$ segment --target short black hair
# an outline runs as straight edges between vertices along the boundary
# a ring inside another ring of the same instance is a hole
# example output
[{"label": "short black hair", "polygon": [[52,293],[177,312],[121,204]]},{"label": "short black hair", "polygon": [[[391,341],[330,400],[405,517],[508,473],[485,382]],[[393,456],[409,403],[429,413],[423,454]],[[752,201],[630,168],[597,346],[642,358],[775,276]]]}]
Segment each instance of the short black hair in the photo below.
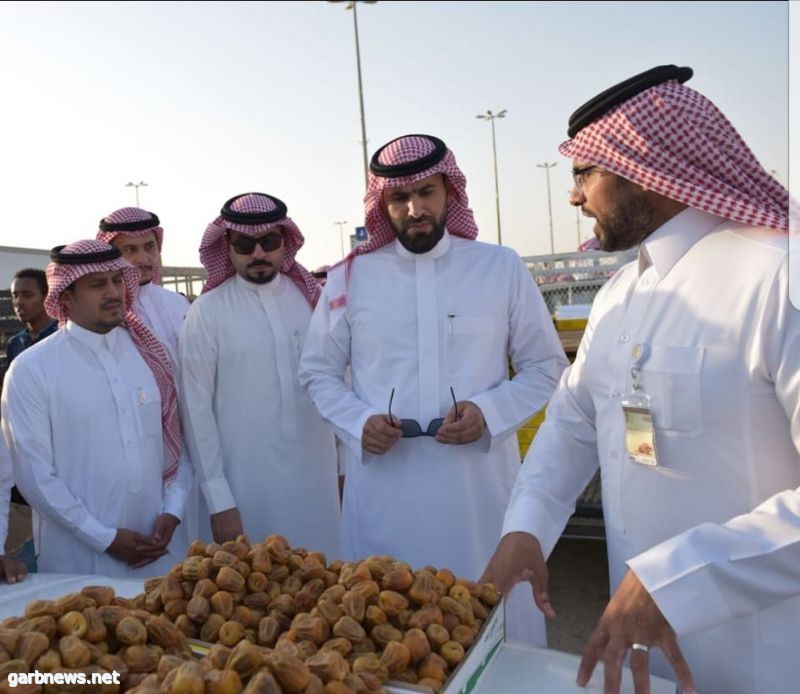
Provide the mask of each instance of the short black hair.
[{"label": "short black hair", "polygon": [[46,273],[42,270],[33,268],[26,268],[16,272],[12,280],[27,278],[36,280],[43,296],[46,296],[48,292],[48,286],[46,277]]}]

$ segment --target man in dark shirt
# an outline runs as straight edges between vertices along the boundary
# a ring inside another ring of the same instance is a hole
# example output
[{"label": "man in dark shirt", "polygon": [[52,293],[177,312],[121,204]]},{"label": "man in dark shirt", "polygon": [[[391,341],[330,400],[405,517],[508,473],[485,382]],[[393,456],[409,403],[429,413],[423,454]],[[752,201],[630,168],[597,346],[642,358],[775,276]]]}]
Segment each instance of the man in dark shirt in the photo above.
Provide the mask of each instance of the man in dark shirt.
[{"label": "man in dark shirt", "polygon": [[[48,289],[45,272],[39,269],[26,268],[17,272],[12,280],[11,291],[12,303],[16,316],[24,324],[25,328],[10,338],[6,346],[7,366],[23,351],[54,333],[58,328],[58,323],[47,314],[44,307],[44,301]],[[12,487],[8,534],[6,545],[8,555],[23,562],[29,571],[36,571],[36,560],[33,540],[31,510],[27,503],[17,489]]]},{"label": "man in dark shirt", "polygon": [[44,306],[44,300],[47,294],[47,284],[44,271],[37,269],[24,269],[17,272],[14,276],[11,287],[12,304],[17,318],[25,325],[24,329],[10,338],[6,350],[8,365],[24,350],[55,332],[58,326],[56,321],[47,315]]}]

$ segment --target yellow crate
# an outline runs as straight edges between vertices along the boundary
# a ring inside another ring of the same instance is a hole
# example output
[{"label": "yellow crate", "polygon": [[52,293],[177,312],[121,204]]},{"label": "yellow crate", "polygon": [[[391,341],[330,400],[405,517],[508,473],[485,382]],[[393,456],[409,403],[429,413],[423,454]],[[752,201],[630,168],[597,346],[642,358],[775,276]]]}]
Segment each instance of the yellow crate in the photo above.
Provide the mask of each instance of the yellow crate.
[{"label": "yellow crate", "polygon": [[556,319],[555,323],[557,331],[572,331],[583,330],[587,327],[588,319],[586,318],[575,318],[573,319]]},{"label": "yellow crate", "polygon": [[545,419],[545,410],[544,408],[538,412],[525,424],[518,430],[517,434],[521,457],[524,458],[539,428]]}]

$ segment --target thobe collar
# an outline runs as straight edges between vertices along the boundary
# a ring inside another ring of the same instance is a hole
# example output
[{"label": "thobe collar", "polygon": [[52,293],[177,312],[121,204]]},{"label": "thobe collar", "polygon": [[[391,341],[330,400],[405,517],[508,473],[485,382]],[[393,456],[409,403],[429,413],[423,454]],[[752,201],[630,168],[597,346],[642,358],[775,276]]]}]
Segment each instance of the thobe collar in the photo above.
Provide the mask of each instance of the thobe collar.
[{"label": "thobe collar", "polygon": [[146,297],[153,292],[153,282],[148,282],[147,284],[138,286],[136,293],[137,297]]},{"label": "thobe collar", "polygon": [[638,263],[639,276],[652,265],[660,278],[664,278],[671,269],[695,243],[723,221],[721,218],[695,208],[688,207],[670,219],[645,239],[639,248]]},{"label": "thobe collar", "polygon": [[273,294],[278,291],[282,278],[282,273],[278,272],[274,279],[268,283],[262,284],[251,282],[243,278],[237,273],[234,277],[234,281],[241,287],[258,295]]},{"label": "thobe collar", "polygon": [[70,335],[90,348],[95,354],[99,354],[105,347],[110,353],[119,338],[119,331],[125,329],[118,326],[107,333],[103,334],[88,330],[78,325],[70,320],[68,320],[65,327]]},{"label": "thobe collar", "polygon": [[394,248],[400,257],[408,260],[427,259],[435,260],[443,255],[449,250],[451,243],[451,238],[446,228],[442,238],[433,249],[425,253],[420,254],[409,252],[396,238],[394,241]]},{"label": "thobe collar", "polygon": [[151,303],[154,299],[152,286],[154,284],[150,282],[145,285],[138,286],[135,294],[134,303],[134,310],[141,313],[144,309],[144,303]]}]

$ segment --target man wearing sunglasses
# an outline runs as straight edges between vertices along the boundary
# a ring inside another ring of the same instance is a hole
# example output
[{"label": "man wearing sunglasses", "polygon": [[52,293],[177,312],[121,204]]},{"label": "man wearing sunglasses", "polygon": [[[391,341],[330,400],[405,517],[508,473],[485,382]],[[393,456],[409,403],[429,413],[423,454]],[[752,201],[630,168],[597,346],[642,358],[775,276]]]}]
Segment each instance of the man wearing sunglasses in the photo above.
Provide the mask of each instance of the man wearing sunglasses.
[{"label": "man wearing sunglasses", "polygon": [[685,85],[693,70],[672,65],[650,69],[606,90],[573,113],[560,153],[572,158],[575,183],[570,202],[596,221],[595,232],[605,250],[639,247],[638,258],[620,270],[597,295],[577,359],[563,378],[521,470],[505,520],[503,538],[485,576],[505,591],[520,580],[532,582],[537,605],[552,617],[545,560],[555,544],[582,489],[600,466],[612,597],[584,651],[577,682],[584,686],[601,660],[607,693],[619,692],[622,665],[629,654],[636,693],[648,692],[648,672],[677,679],[683,691],[774,694],[797,690],[797,633],[800,622],[800,312],[789,303],[789,193],[760,164],[726,117],[707,98]]},{"label": "man wearing sunglasses", "polygon": [[244,533],[256,542],[275,532],[284,535],[291,544],[325,552],[332,558],[337,555],[339,512],[335,439],[297,380],[298,360],[313,308],[321,292],[317,280],[294,258],[305,239],[280,199],[262,193],[248,193],[231,198],[207,228],[200,246],[200,259],[209,274],[201,296],[191,305],[180,339],[181,405],[186,438],[211,515],[213,537],[218,543]]},{"label": "man wearing sunglasses", "polygon": [[[521,460],[515,431],[548,401],[567,362],[546,307],[528,270],[513,250],[475,241],[478,232],[466,193],[466,180],[449,148],[437,137],[412,135],[393,140],[373,155],[366,202],[366,224],[371,239],[329,272],[324,294],[313,317],[301,365],[301,377],[322,415],[333,425],[346,450],[342,540],[345,557],[352,560],[374,554],[390,554],[417,567],[428,565],[449,568],[467,579],[477,580],[499,536],[504,508]],[[509,610],[510,634],[544,644],[543,620],[523,634],[514,629],[515,610]],[[532,626],[535,616],[529,590],[521,601]],[[352,389],[344,381],[348,365],[352,371]],[[509,357],[517,375],[509,380]]]}]

